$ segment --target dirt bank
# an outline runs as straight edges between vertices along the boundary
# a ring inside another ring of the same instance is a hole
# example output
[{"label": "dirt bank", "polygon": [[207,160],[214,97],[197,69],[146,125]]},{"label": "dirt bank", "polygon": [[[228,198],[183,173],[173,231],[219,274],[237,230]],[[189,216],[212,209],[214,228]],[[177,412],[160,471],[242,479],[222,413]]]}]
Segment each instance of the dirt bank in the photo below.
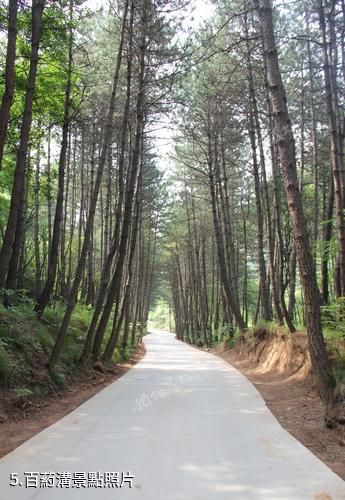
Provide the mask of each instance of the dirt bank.
[{"label": "dirt bank", "polygon": [[305,333],[300,332],[290,335],[284,333],[272,334],[264,330],[258,330],[253,336],[231,348],[220,346],[212,351],[240,370],[256,387],[264,398],[266,403],[281,425],[341,477],[345,480],[345,426],[339,426],[334,430],[326,428],[323,421],[323,410],[313,378]]}]

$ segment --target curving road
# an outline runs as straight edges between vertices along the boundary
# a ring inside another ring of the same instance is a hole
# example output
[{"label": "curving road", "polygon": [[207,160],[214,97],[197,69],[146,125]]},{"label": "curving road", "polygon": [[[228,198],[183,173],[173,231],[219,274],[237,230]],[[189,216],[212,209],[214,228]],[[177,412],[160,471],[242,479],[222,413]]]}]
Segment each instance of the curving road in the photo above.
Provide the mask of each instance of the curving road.
[{"label": "curving road", "polygon": [[236,370],[217,357],[195,349],[176,340],[172,334],[154,332],[145,338],[147,353],[143,360],[119,380],[107,387],[86,403],[0,460],[0,500],[44,500],[67,499],[94,500],[138,499],[147,500],[328,500],[345,499],[345,483],[280,426],[253,385]]}]

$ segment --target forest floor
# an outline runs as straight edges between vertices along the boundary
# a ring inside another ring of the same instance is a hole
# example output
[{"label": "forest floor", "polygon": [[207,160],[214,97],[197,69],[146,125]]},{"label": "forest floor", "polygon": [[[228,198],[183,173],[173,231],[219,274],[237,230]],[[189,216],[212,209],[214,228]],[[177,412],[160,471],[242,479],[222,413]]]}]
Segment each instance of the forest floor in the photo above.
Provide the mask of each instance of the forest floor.
[{"label": "forest floor", "polygon": [[[212,351],[239,370],[243,374],[253,383],[264,399],[268,407],[283,427],[343,479],[345,480],[345,426],[340,425],[335,429],[326,429],[323,418],[323,408],[311,372],[308,357],[304,355],[307,349],[305,335],[299,332],[293,340],[293,351],[299,353],[304,359],[299,366],[292,365],[286,360],[281,364],[281,349],[276,342],[255,341],[255,347],[250,349],[221,347],[215,347]],[[250,351],[250,359],[248,359],[248,351]]]},{"label": "forest floor", "polygon": [[40,398],[33,401],[25,399],[24,404],[18,404],[18,400],[11,400],[8,391],[0,390],[0,458],[14,449],[33,436],[62,418],[92,397],[101,390],[122,376],[137,363],[141,360],[146,352],[143,343],[135,351],[128,360],[113,365],[99,371],[94,369],[90,370],[78,371],[69,380],[68,387],[63,391]]}]

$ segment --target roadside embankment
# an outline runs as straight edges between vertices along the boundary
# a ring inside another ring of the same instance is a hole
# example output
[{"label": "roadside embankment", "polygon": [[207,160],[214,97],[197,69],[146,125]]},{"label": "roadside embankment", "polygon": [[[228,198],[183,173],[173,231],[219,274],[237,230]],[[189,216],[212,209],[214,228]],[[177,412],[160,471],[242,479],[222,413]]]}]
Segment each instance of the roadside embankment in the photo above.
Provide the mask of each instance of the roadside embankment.
[{"label": "roadside embankment", "polygon": [[[307,447],[341,477],[345,480],[345,426],[339,426],[334,430],[325,428],[323,417],[323,409],[313,376],[307,343],[306,333],[302,332],[291,334],[283,330],[265,328],[258,328],[239,338],[225,342],[211,350],[219,356],[242,372],[256,387],[263,397],[267,405],[283,427]],[[331,342],[328,346],[335,371],[339,369],[339,353]]]}]

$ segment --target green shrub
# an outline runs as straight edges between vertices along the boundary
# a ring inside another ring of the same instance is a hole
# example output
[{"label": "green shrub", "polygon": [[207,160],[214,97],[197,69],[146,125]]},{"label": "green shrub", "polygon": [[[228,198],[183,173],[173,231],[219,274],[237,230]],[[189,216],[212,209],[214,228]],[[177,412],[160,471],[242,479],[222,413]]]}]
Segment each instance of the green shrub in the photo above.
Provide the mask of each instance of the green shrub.
[{"label": "green shrub", "polygon": [[240,331],[237,330],[231,338],[228,337],[226,341],[227,344],[229,348],[234,348],[239,342],[242,336]]},{"label": "green shrub", "polygon": [[276,334],[278,331],[281,332],[283,331],[287,333],[289,332],[287,327],[282,325],[280,325],[275,321],[266,321],[260,318],[254,326],[253,329],[264,329],[271,334]]},{"label": "green shrub", "polygon": [[87,306],[80,304],[76,306],[72,316],[71,323],[71,327],[76,329],[80,332],[78,333],[85,332],[86,332],[91,321],[93,312],[93,309]]},{"label": "green shrub", "polygon": [[118,363],[122,361],[123,359],[121,352],[122,350],[121,351],[120,347],[116,347],[113,355],[112,360],[114,363]]},{"label": "green shrub", "polygon": [[60,372],[52,372],[51,374],[51,378],[52,380],[57,386],[60,390],[63,390],[65,388],[66,384],[66,378],[64,374]]},{"label": "green shrub", "polygon": [[322,321],[324,328],[326,336],[329,337],[339,336],[341,338],[345,338],[345,297],[340,297],[331,304],[321,307],[322,317]]},{"label": "green shrub", "polygon": [[46,395],[46,390],[42,389],[44,388],[38,385],[35,385],[32,390],[34,395],[37,397],[42,397],[45,393]]},{"label": "green shrub", "polygon": [[15,394],[18,399],[26,399],[31,397],[34,396],[34,392],[28,388],[27,388],[18,387],[14,389]]},{"label": "green shrub", "polygon": [[13,369],[13,361],[10,354],[7,349],[7,344],[4,339],[0,339],[0,376],[3,381],[4,384],[7,385],[11,374]]},{"label": "green shrub", "polygon": [[340,384],[345,384],[345,366],[336,366],[334,370],[334,372],[337,382],[342,383]]},{"label": "green shrub", "polygon": [[54,343],[54,341],[51,334],[44,328],[39,328],[36,333],[37,338],[43,350],[47,352],[48,351],[53,347]]},{"label": "green shrub", "polygon": [[130,359],[130,358],[132,354],[132,347],[128,345],[124,348],[121,345],[119,348],[119,353],[121,357],[121,361]]},{"label": "green shrub", "polygon": [[225,346],[229,347],[233,347],[234,345],[234,339],[237,333],[233,326],[233,325],[227,323],[218,328],[218,329],[214,336],[215,343],[222,342]]},{"label": "green shrub", "polygon": [[63,317],[65,309],[64,305],[60,303],[58,303],[52,307],[47,307],[45,310],[44,315],[44,319],[50,323],[52,325],[58,327],[61,323],[61,321]]}]

